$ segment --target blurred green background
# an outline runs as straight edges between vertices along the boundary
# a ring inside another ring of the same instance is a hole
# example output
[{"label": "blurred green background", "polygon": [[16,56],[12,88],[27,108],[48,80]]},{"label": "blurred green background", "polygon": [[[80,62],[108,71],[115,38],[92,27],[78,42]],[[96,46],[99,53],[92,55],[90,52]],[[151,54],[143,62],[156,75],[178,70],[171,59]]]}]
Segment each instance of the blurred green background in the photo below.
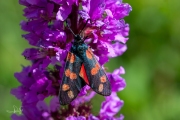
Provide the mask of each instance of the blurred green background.
[{"label": "blurred green background", "polygon": [[[130,34],[128,44],[128,50],[120,57],[113,59],[106,65],[110,71],[121,66],[125,67],[126,73],[123,77],[126,79],[127,87],[119,93],[120,98],[126,102],[120,112],[124,114],[126,120],[180,120],[180,9],[180,0],[123,0],[132,6],[133,10],[128,17],[125,18],[126,22],[130,24]],[[21,71],[21,65],[27,65],[28,63],[21,54],[24,49],[28,47],[28,43],[20,35],[24,33],[20,28],[19,24],[21,20],[25,19],[22,15],[22,11],[23,7],[18,4],[18,1],[12,1],[8,0],[6,1],[0,0],[0,65],[0,82],[1,80],[0,89],[0,120],[9,120],[11,113],[8,113],[7,110],[13,110],[13,104],[20,108],[20,102],[15,97],[10,94],[10,89],[18,86],[19,84],[12,74]]]}]

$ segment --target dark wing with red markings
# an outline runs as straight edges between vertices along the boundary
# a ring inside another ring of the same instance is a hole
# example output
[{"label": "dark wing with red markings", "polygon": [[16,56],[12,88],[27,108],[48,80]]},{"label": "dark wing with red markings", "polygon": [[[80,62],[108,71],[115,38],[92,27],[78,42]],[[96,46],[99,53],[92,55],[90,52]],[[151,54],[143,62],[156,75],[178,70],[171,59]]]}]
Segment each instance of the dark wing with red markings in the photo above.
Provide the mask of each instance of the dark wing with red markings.
[{"label": "dark wing with red markings", "polygon": [[74,100],[77,96],[81,89],[84,85],[85,84],[80,77],[79,74],[82,63],[82,62],[79,57],[78,57],[74,54],[70,52],[69,52],[66,59],[66,63],[64,73],[62,82],[60,86],[59,97],[60,104],[63,105],[70,104],[72,100]]},{"label": "dark wing with red markings", "polygon": [[97,60],[92,52],[90,48],[89,47],[86,51],[86,55],[83,58],[83,62],[85,69],[89,84],[89,85],[93,90],[99,94],[106,96],[109,96],[111,93],[111,87],[110,82],[107,77],[105,72],[99,64]]}]

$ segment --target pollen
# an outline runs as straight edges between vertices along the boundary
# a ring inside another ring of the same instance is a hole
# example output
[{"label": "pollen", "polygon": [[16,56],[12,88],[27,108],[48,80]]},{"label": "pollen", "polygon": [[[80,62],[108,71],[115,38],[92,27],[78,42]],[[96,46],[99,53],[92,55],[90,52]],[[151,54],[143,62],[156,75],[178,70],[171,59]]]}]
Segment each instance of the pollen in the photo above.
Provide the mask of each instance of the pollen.
[{"label": "pollen", "polygon": [[75,98],[74,97],[74,95],[72,91],[70,91],[72,90],[68,91],[68,97],[71,99]]},{"label": "pollen", "polygon": [[69,85],[65,84],[63,84],[62,89],[64,91],[66,91],[70,88]]},{"label": "pollen", "polygon": [[88,59],[92,59],[92,55],[87,49],[86,51],[86,55]]},{"label": "pollen", "polygon": [[98,69],[96,68],[92,68],[91,71],[91,75],[96,75],[98,73]]},{"label": "pollen", "polygon": [[72,80],[77,79],[77,75],[75,73],[71,73],[70,76],[71,81]]},{"label": "pollen", "polygon": [[106,81],[106,76],[104,74],[101,78],[100,76],[100,81],[103,83],[107,82]]},{"label": "pollen", "polygon": [[74,63],[75,59],[75,55],[73,53],[70,58],[70,63]]},{"label": "pollen", "polygon": [[100,84],[98,90],[100,92],[104,91],[103,90],[103,84]]},{"label": "pollen", "polygon": [[71,73],[72,72],[68,69],[66,69],[65,72],[66,77],[69,77]]}]

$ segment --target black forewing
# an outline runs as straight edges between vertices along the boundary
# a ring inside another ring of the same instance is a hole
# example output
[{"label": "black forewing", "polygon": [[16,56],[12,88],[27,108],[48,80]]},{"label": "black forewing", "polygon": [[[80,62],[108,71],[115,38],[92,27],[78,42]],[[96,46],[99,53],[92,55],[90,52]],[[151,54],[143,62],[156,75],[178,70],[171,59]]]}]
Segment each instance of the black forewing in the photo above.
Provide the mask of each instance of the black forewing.
[{"label": "black forewing", "polygon": [[[109,81],[107,76],[105,72],[100,65],[92,52],[90,48],[87,49],[88,54],[90,53],[91,56],[90,57],[92,56],[92,59],[89,59],[87,55],[87,52],[86,54],[83,58],[83,61],[87,75],[89,83],[89,85],[93,90],[99,94],[106,96],[109,96],[111,93],[111,88],[110,81]],[[99,68],[100,69],[98,69],[96,74],[94,75],[93,76],[92,71],[93,67],[95,69],[97,69],[97,64]],[[102,81],[102,77],[104,78]]]},{"label": "black forewing", "polygon": [[[79,78],[79,73],[82,63],[82,62],[79,57],[78,57],[74,54],[70,52],[69,52],[67,57],[66,62],[63,78],[62,82],[60,86],[59,97],[60,104],[63,105],[70,104],[72,100],[74,100],[77,96],[80,90],[84,85],[84,84],[80,77]],[[68,76],[68,71],[66,70],[69,70],[71,75],[72,74],[74,74],[74,76],[72,75],[72,77]],[[75,77],[76,74],[76,79]],[[73,60],[74,58],[74,62]],[[74,79],[71,79],[72,78]]]}]

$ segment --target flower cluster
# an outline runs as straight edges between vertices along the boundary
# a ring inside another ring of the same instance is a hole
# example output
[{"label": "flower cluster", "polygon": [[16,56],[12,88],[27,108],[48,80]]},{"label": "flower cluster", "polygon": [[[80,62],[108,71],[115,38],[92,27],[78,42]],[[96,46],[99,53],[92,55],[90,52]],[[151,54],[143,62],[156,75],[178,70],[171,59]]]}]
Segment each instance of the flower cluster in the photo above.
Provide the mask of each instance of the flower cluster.
[{"label": "flower cluster", "polygon": [[[19,116],[15,114],[11,115],[13,120],[62,120],[66,119],[69,120],[85,120],[114,119],[123,120],[123,115],[115,117],[123,105],[123,101],[118,98],[117,93],[125,88],[126,84],[124,79],[120,75],[125,73],[123,67],[118,68],[111,73],[106,73],[111,83],[112,93],[110,96],[106,97],[102,103],[100,111],[98,115],[92,115],[92,106],[90,100],[97,94],[91,90],[89,86],[85,86],[80,92],[78,96],[71,104],[66,107],[60,106],[58,98],[60,83],[61,83],[64,70],[65,59],[73,41],[73,35],[66,26],[65,21],[66,19],[69,23],[71,28],[75,34],[78,34],[82,29],[88,19],[90,20],[83,31],[82,36],[89,36],[85,41],[92,49],[99,62],[102,66],[109,61],[109,58],[120,56],[127,50],[126,43],[129,30],[129,25],[124,22],[123,18],[128,15],[132,8],[129,4],[124,3],[120,0],[19,0],[20,4],[25,6],[24,11],[24,16],[28,19],[20,23],[22,29],[28,33],[22,36],[34,47],[25,49],[22,55],[28,60],[32,62],[31,66],[23,67],[22,71],[14,75],[21,84],[20,86],[11,90],[11,93],[17,97],[22,103],[22,115]],[[46,104],[44,99],[53,95],[49,105]]]}]

